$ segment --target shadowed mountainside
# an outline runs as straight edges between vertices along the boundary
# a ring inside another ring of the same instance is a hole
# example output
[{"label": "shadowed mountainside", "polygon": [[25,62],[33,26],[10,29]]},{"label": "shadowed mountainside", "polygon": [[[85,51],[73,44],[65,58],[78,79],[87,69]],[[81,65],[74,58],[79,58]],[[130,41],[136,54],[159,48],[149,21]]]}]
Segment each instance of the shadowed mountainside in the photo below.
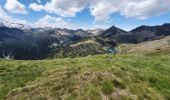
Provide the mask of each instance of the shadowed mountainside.
[{"label": "shadowed mountainside", "polygon": [[[134,44],[139,43],[146,41],[150,41],[163,38],[169,35],[170,35],[170,24],[165,24],[158,26],[141,26],[129,32],[127,32],[114,26],[108,29],[104,30],[99,29],[93,30],[81,30],[83,29],[74,30],[55,28],[27,28],[26,26],[5,21],[5,24],[3,20],[1,23],[0,30],[0,58],[13,59],[41,59],[57,57],[72,57],[83,56],[100,54],[107,53],[109,49],[105,49],[111,47],[109,46],[116,47],[117,44],[124,43],[130,43]],[[87,43],[86,40],[89,41],[93,41],[95,42]],[[106,41],[111,41],[107,45]],[[95,40],[101,40],[99,41],[94,41]],[[81,45],[77,45],[75,44],[80,44]],[[75,45],[77,46],[71,46]]]}]

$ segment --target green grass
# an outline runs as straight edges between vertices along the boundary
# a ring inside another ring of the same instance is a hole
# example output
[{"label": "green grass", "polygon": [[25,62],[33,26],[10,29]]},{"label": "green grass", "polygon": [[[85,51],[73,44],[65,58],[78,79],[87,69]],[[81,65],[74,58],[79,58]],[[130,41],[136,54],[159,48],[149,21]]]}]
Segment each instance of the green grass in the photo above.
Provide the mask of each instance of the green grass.
[{"label": "green grass", "polygon": [[0,100],[8,99],[27,100],[45,100],[49,99],[53,100],[55,99],[76,100],[87,100],[118,99],[122,100],[130,99],[134,99],[141,100],[145,99],[156,100],[166,100],[170,99],[170,54],[152,55],[145,55],[122,54],[118,55],[101,55],[91,56],[79,58],[67,58],[48,60],[26,61],[12,61],[0,60]]},{"label": "green grass", "polygon": [[102,92],[107,95],[111,94],[113,92],[114,88],[112,83],[109,79],[109,81],[105,81],[102,85]]}]

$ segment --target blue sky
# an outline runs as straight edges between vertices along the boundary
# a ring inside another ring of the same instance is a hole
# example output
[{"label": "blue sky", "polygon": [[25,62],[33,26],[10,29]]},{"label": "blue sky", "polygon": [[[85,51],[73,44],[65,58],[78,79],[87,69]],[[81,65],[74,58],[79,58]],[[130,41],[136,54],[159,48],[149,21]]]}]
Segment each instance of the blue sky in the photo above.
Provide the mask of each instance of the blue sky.
[{"label": "blue sky", "polygon": [[54,27],[74,29],[78,29],[80,28],[87,29],[104,28],[102,29],[108,28],[114,25],[118,27],[126,30],[130,30],[138,26],[143,25],[159,25],[165,23],[169,23],[170,21],[170,0],[123,0],[125,1],[119,0],[83,0],[28,0],[0,0],[0,19],[9,20],[13,22],[21,23],[34,27]]}]

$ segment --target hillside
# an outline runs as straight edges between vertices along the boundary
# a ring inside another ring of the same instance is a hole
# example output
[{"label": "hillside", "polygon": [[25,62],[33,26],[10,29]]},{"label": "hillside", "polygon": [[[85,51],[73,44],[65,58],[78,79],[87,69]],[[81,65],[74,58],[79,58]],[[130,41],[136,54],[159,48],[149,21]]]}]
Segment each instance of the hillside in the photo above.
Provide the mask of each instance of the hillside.
[{"label": "hillside", "polygon": [[[36,59],[37,60],[58,57],[78,57],[92,55],[108,53],[108,51],[104,49],[106,48],[111,48],[107,45],[102,46],[104,44],[98,45],[99,40],[92,43],[88,43],[79,45],[72,47],[72,45],[78,44],[85,40],[90,38],[94,38],[99,39],[103,41],[112,41],[111,44],[117,46],[118,43],[128,43],[137,44],[143,42],[162,39],[163,38],[170,35],[170,24],[168,23],[162,25],[150,26],[140,26],[128,32],[121,29],[115,26],[113,26],[109,28],[104,30],[100,29],[89,30],[77,29],[76,30],[63,28],[34,28],[28,27],[24,25],[16,23],[12,23],[8,21],[0,20],[0,58],[10,59],[21,60],[32,60]],[[111,51],[116,51],[112,49],[116,47],[112,47],[112,48]]]},{"label": "hillside", "polygon": [[[97,37],[90,37],[88,38],[82,39],[79,41],[77,41],[67,46],[63,47],[59,49],[59,52],[56,52],[55,57],[56,58],[71,57],[75,58],[73,57],[84,57],[90,55],[104,54],[111,53],[116,53],[116,49],[115,48],[117,44],[115,41],[109,40],[105,40],[101,38]],[[112,51],[109,51],[110,50]]]},{"label": "hillside", "polygon": [[169,35],[170,35],[170,23],[166,23],[162,25],[150,26],[143,25],[131,30],[132,31],[127,32],[121,29],[114,26],[113,26],[110,28],[104,31],[100,36],[101,37],[104,39],[108,39],[117,41],[119,43],[139,43],[149,41],[160,39],[165,37]]},{"label": "hillside", "polygon": [[0,60],[0,100],[2,100],[5,98],[8,100],[54,100],[63,100],[61,99],[70,100],[110,100],[114,99],[119,100],[126,99],[141,100],[145,99],[154,100],[166,100],[170,99],[170,65],[170,53],[164,54],[158,55],[140,55],[128,54],[106,55],[102,55],[90,56],[79,58],[70,58],[39,60],[22,61],[13,60],[15,61]]},{"label": "hillside", "polygon": [[119,48],[121,54],[122,53],[134,53],[143,54],[158,53],[158,54],[160,53],[164,53],[164,52],[166,53],[170,53],[170,36],[167,36],[167,37],[157,40],[149,41],[136,44],[120,44],[118,48]]},{"label": "hillside", "polygon": [[103,49],[103,45],[102,45],[95,41],[88,39],[90,40],[86,40],[72,44],[64,48],[61,48],[64,50],[59,50],[59,54],[58,52],[55,57],[57,58],[60,57],[81,57],[91,55],[102,54],[106,53],[106,50]]}]

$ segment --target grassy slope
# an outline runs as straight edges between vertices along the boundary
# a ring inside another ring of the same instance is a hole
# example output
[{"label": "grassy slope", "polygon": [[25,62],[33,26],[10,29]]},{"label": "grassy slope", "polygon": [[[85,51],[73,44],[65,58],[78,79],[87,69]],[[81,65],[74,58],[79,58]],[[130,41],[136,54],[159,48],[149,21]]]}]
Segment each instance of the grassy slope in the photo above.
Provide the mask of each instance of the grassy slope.
[{"label": "grassy slope", "polygon": [[116,99],[141,99],[139,100],[148,99],[170,99],[170,54],[154,55],[147,56],[141,55],[137,55],[122,54],[118,55],[103,55],[91,56],[79,58],[71,59],[67,58],[63,59],[45,60],[37,61],[12,61],[0,60],[0,99],[3,100],[4,98],[8,99],[27,100],[46,100],[47,98],[51,100],[61,99],[63,98],[67,100],[84,100],[88,99],[92,100],[96,100]]},{"label": "grassy slope", "polygon": [[170,54],[170,36],[167,36],[167,37],[157,40],[150,41],[144,42],[137,44],[122,44],[118,47],[122,50],[119,52],[124,53],[134,53],[141,54],[145,54],[150,53],[148,54],[155,52],[160,52],[160,50],[163,54],[164,52],[168,53],[169,52]]}]

